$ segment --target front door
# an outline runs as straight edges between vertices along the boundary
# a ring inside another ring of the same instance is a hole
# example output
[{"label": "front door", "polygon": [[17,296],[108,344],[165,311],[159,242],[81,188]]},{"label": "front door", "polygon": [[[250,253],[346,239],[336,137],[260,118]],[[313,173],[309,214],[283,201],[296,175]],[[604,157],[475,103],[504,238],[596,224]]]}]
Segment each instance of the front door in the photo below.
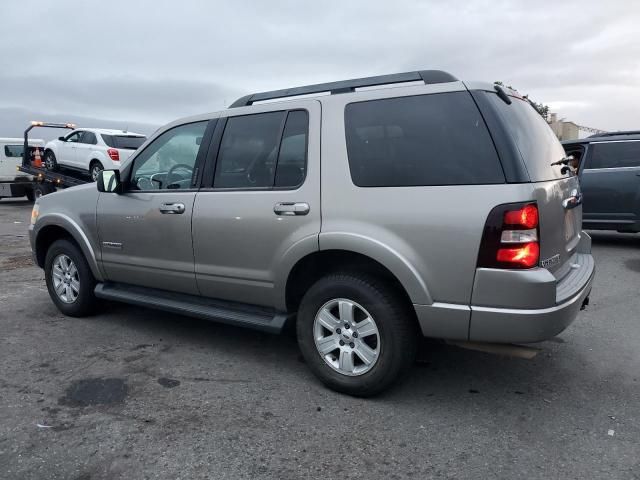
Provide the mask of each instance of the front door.
[{"label": "front door", "polygon": [[316,100],[287,102],[287,108],[263,105],[260,113],[238,115],[230,109],[226,120],[221,119],[215,138],[219,138],[223,127],[215,164],[215,174],[211,173],[209,181],[197,196],[194,208],[193,231],[197,283],[202,296],[274,307],[278,296],[275,288],[279,270],[292,252],[308,252],[317,250],[320,227],[320,104]]},{"label": "front door", "polygon": [[66,137],[65,141],[60,143],[60,146],[57,159],[58,164],[64,166],[77,167],[77,146],[80,139],[84,132],[82,131],[77,131]]},{"label": "front door", "polygon": [[621,141],[595,142],[590,144],[584,168],[581,174],[581,184],[584,197],[583,204],[583,220],[586,227],[592,226],[598,228],[602,228],[610,225],[612,229],[621,229],[640,221],[640,140],[634,141]]},{"label": "front door", "polygon": [[208,120],[176,126],[162,133],[132,160],[132,166],[125,169],[125,192],[121,194],[100,193],[97,210],[98,230],[101,247],[103,267],[108,281],[125,283],[193,294],[198,294],[195,278],[191,227],[193,206],[197,191],[196,182],[198,168],[206,153],[207,142],[203,140]]}]

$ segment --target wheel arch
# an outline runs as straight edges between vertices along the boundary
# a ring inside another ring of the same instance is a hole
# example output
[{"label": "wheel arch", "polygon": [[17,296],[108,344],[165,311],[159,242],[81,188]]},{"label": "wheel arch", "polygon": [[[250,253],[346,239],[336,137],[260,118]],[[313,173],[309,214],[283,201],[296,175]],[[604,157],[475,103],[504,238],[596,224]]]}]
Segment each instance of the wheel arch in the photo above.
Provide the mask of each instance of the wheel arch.
[{"label": "wheel arch", "polygon": [[47,223],[38,228],[34,235],[34,248],[35,256],[38,266],[43,268],[48,248],[58,239],[66,238],[74,242],[80,249],[85,257],[94,277],[99,281],[103,281],[103,276],[98,266],[97,259],[87,237],[73,220],[61,215],[51,215],[46,220]]},{"label": "wheel arch", "polygon": [[[286,283],[284,305],[289,312],[297,311],[300,302],[305,293],[316,280],[329,273],[339,271],[349,271],[362,272],[384,278],[405,300],[408,304],[417,303],[412,294],[416,295],[415,286],[417,280],[414,273],[407,268],[398,273],[397,268],[391,268],[372,256],[349,249],[327,249],[311,253],[298,260],[290,271]],[[433,303],[425,288],[418,297],[422,301]],[[407,276],[412,277],[409,280],[413,288],[407,284]]]}]

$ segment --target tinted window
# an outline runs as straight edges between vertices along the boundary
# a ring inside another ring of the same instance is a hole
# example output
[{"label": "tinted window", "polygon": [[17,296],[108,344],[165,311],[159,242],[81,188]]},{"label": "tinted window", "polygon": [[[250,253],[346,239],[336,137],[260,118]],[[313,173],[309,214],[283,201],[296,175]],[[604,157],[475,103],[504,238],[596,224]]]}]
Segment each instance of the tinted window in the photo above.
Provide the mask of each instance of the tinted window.
[{"label": "tinted window", "polygon": [[21,145],[5,145],[4,148],[4,152],[5,156],[9,158],[16,157],[22,157],[24,151],[24,147]]},{"label": "tinted window", "polygon": [[165,132],[158,137],[150,144],[135,158],[132,170],[131,183],[131,189],[146,190],[182,189],[191,188],[194,167],[202,138],[208,122],[204,121],[179,126]]},{"label": "tinted window", "polygon": [[407,186],[504,183],[505,179],[498,157],[482,117],[468,92],[447,93],[378,100],[350,104],[346,106],[345,115],[347,149],[352,180],[356,185],[364,187],[381,186]]},{"label": "tinted window", "polygon": [[66,142],[78,143],[80,136],[85,132],[76,132],[74,133],[73,133],[66,138]]},{"label": "tinted window", "polygon": [[275,180],[275,187],[295,187],[301,185],[305,177],[307,160],[308,115],[306,111],[292,111],[288,114],[279,151]]},{"label": "tinted window", "polygon": [[494,93],[485,93],[498,111],[501,118],[516,144],[525,163],[531,181],[544,181],[567,177],[561,173],[563,165],[551,166],[550,164],[561,159],[565,156],[564,149],[548,124],[536,110],[526,101],[511,97],[512,102],[509,106]]},{"label": "tinted window", "polygon": [[95,134],[92,132],[84,132],[81,138],[81,143],[88,144],[96,144],[97,140]]},{"label": "tinted window", "polygon": [[219,188],[258,188],[273,187],[280,134],[286,112],[270,112],[266,113],[229,118],[222,138],[215,172],[214,187]]},{"label": "tinted window", "polygon": [[640,166],[640,141],[635,142],[619,142],[597,143],[591,144],[590,148],[592,151],[591,158],[587,168],[604,168],[631,167]]},{"label": "tinted window", "polygon": [[146,137],[142,136],[120,135],[113,135],[101,134],[103,140],[107,146],[114,148],[127,149],[134,150],[138,148],[146,141]]}]

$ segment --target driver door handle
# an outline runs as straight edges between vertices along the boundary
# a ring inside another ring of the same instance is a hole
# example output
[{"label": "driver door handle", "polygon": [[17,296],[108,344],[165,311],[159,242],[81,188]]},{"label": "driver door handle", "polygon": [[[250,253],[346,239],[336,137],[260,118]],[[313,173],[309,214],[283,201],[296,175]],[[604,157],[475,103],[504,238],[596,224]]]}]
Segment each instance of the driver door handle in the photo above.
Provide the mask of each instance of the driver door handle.
[{"label": "driver door handle", "polygon": [[309,204],[302,202],[280,202],[275,204],[274,209],[274,213],[277,215],[286,216],[307,215],[310,210]]},{"label": "driver door handle", "polygon": [[162,214],[181,214],[185,212],[185,205],[181,203],[164,203],[158,208]]}]

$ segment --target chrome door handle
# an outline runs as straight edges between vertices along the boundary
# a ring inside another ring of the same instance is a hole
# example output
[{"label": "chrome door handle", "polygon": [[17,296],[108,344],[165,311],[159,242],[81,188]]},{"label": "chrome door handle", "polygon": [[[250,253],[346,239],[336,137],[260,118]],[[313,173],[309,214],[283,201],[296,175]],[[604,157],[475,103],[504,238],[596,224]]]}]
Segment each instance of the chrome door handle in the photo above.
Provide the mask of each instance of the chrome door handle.
[{"label": "chrome door handle", "polygon": [[310,210],[309,204],[302,202],[280,202],[275,204],[274,209],[274,213],[277,215],[286,216],[290,216],[307,215]]},{"label": "chrome door handle", "polygon": [[160,206],[159,209],[162,214],[181,214],[185,212],[185,205],[181,203],[165,203]]}]

